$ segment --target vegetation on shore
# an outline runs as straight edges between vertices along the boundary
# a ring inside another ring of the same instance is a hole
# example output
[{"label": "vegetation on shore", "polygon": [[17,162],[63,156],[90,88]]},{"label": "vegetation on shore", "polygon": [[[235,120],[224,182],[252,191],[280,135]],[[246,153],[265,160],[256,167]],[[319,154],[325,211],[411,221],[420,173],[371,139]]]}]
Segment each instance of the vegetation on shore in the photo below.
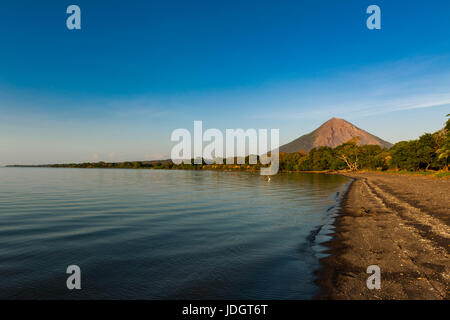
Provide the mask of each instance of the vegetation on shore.
[{"label": "vegetation on shore", "polygon": [[[439,177],[446,177],[449,166],[448,160],[450,155],[450,119],[448,119],[444,128],[436,133],[425,133],[416,140],[402,141],[397,143],[389,149],[384,149],[377,145],[358,145],[358,138],[353,139],[334,148],[328,147],[313,148],[309,153],[302,151],[291,153],[280,152],[279,171],[311,171],[368,170],[389,171],[394,170],[399,173],[424,171]],[[200,170],[204,169],[215,170],[259,171],[263,164],[249,164],[249,157],[246,156],[244,164],[236,164],[236,158],[233,164],[208,164],[204,162],[200,164],[187,164],[175,165],[171,160],[153,161],[118,162],[114,163],[108,162],[62,164],[45,165],[48,167],[94,168],[166,169]]]}]

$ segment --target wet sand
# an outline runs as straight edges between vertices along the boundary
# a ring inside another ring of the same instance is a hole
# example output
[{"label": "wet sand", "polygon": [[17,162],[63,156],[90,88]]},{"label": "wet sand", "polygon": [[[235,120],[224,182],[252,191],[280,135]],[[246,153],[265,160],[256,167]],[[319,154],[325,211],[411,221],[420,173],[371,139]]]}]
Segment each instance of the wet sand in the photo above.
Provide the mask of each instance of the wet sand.
[{"label": "wet sand", "polygon": [[[341,212],[335,223],[336,230],[333,240],[325,244],[329,247],[330,256],[321,260],[323,266],[317,273],[321,291],[316,298],[321,299],[450,299],[450,179],[442,179],[371,172],[345,174],[354,180],[347,192],[341,205]],[[366,281],[369,276],[365,271],[369,265],[378,265],[381,270],[381,290],[369,290],[366,285]]]}]

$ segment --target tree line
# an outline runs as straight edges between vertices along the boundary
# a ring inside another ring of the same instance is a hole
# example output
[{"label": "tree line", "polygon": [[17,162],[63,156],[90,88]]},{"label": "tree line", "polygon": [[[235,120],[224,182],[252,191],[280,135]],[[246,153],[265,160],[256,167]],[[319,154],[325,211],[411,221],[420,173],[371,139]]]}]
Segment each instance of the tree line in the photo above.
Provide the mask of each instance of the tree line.
[{"label": "tree line", "polygon": [[[414,140],[398,142],[388,150],[377,145],[359,145],[359,138],[357,137],[334,148],[324,146],[311,149],[309,153],[302,151],[291,153],[280,153],[279,164],[280,171],[312,171],[363,170],[389,170],[387,169],[414,171],[431,170],[448,170],[450,153],[450,119],[448,119],[443,129],[432,134],[427,132]],[[204,162],[200,164],[185,164],[175,165],[171,160],[153,161],[142,161],[110,163],[106,162],[46,165],[50,167],[96,168],[167,169],[200,170],[200,169],[223,170],[258,171],[264,165],[258,164],[249,164],[249,157],[246,156],[244,164],[237,164],[236,158],[233,164],[208,164]]]}]

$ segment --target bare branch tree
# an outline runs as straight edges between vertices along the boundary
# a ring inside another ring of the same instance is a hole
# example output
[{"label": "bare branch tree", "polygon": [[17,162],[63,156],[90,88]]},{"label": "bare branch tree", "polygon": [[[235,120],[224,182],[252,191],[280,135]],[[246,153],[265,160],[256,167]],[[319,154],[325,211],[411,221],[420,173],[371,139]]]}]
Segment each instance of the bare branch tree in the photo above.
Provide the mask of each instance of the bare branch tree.
[{"label": "bare branch tree", "polygon": [[352,162],[349,160],[345,154],[341,154],[341,156],[339,158],[343,160],[347,164],[348,168],[352,171],[354,171],[358,170],[358,157],[356,154],[356,158],[354,162]]}]

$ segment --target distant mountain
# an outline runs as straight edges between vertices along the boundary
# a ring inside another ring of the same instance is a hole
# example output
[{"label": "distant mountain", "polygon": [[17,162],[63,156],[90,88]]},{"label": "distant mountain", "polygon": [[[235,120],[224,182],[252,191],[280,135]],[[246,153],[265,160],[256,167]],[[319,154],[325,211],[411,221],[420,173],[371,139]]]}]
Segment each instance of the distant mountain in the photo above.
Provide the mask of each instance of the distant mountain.
[{"label": "distant mountain", "polygon": [[378,145],[384,148],[390,148],[392,144],[377,137],[355,126],[346,120],[337,118],[332,118],[315,130],[292,141],[280,147],[280,152],[292,153],[302,150],[308,152],[313,148],[322,146],[335,147],[355,137],[360,137],[360,145],[368,145],[366,144]]}]

